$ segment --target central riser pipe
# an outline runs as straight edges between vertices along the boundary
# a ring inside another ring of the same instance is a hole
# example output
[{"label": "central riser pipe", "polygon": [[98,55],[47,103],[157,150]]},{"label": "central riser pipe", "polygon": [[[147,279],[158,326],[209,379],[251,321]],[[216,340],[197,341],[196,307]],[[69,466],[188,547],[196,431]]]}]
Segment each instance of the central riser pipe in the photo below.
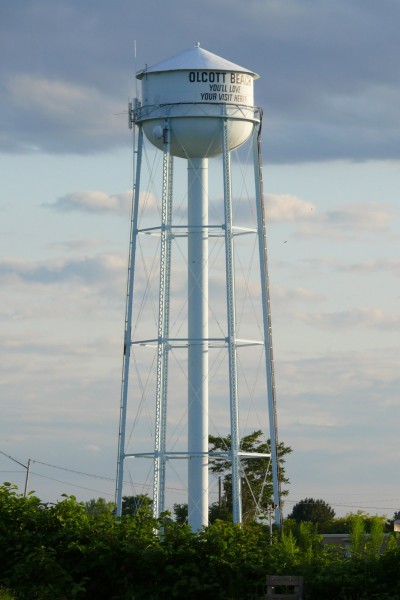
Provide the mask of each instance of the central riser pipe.
[{"label": "central riser pipe", "polygon": [[208,357],[208,159],[191,159],[188,163],[188,331],[189,344],[188,349],[188,451],[189,455],[188,466],[188,520],[192,530],[197,531],[208,524]]}]

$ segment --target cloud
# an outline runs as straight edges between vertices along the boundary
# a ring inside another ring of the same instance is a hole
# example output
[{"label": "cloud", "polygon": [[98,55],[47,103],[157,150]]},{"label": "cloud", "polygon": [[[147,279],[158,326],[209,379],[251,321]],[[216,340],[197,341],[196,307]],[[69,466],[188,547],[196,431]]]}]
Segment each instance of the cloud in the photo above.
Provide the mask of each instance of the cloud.
[{"label": "cloud", "polygon": [[[117,10],[105,0],[84,4],[75,0],[56,2],[44,0],[22,7],[14,2],[3,10],[0,28],[0,52],[7,57],[0,69],[0,91],[4,117],[0,140],[1,148],[7,151],[98,152],[129,143],[125,117],[113,117],[115,113],[126,112],[126,99],[135,93],[133,39],[137,42],[138,55],[136,69],[159,61],[191,47],[197,36],[204,47],[261,74],[256,84],[256,102],[264,108],[268,161],[285,163],[340,158],[357,160],[399,158],[399,128],[397,114],[400,94],[396,60],[398,33],[395,26],[400,17],[400,6],[394,2],[385,2],[385,9],[371,2],[329,0],[320,6],[288,0],[278,5],[275,0],[252,1],[243,6],[237,1],[207,0],[201,5],[188,7],[182,0],[173,0],[167,5],[156,5],[152,1],[142,4],[138,15],[135,6],[127,0],[120,0]],[[226,27],[216,39],[209,25],[210,14],[215,22],[224,19]],[[154,20],[155,7],[158,15],[157,24]],[[165,30],[173,33],[167,40]]]},{"label": "cloud", "polygon": [[78,239],[74,240],[70,240],[57,242],[53,242],[48,244],[48,248],[52,250],[54,249],[63,251],[81,253],[86,253],[94,249],[99,248],[106,246],[109,246],[111,242],[107,240],[95,239]]},{"label": "cloud", "polygon": [[26,75],[15,75],[8,83],[8,90],[15,105],[23,109],[38,110],[46,114],[51,118],[66,119],[77,118],[75,112],[87,107],[91,100],[98,99],[99,94],[95,89],[81,86],[63,81],[40,78],[24,74]]},{"label": "cloud", "polygon": [[347,240],[362,239],[368,234],[379,234],[383,232],[390,232],[391,226],[395,220],[396,216],[394,210],[375,203],[361,203],[344,206],[336,210],[320,211],[315,214],[315,218],[311,221],[304,221],[300,222],[296,230],[296,235],[300,237],[313,238],[322,237],[328,239],[340,241]]},{"label": "cloud", "polygon": [[313,290],[301,287],[291,288],[287,288],[277,285],[271,285],[271,298],[273,303],[279,303],[281,307],[282,303],[287,303],[291,305],[295,302],[318,302],[326,299],[326,296]]},{"label": "cloud", "polygon": [[[314,411],[326,411],[327,409],[341,421],[349,422],[347,417],[358,414],[364,403],[365,412],[357,418],[369,420],[367,408],[381,409],[400,401],[398,391],[399,376],[396,370],[397,359],[396,348],[388,346],[377,349],[352,351],[338,350],[308,356],[304,353],[300,356],[278,360],[276,362],[277,389],[282,398],[281,409],[288,408],[286,418],[291,420],[305,414],[312,415]],[[294,404],[297,410],[291,412]]]},{"label": "cloud", "polygon": [[0,260],[0,280],[10,281],[20,281],[26,283],[33,283],[47,285],[67,281],[79,281],[87,285],[101,282],[108,283],[112,280],[119,278],[123,275],[126,269],[126,259],[118,255],[101,255],[94,257],[88,257],[68,259],[56,259],[45,261],[34,261],[10,258]]},{"label": "cloud", "polygon": [[310,325],[317,327],[340,329],[368,329],[372,328],[385,329],[390,329],[397,328],[400,324],[400,315],[390,314],[378,308],[357,307],[350,310],[330,313],[296,314],[296,318]]},{"label": "cloud", "polygon": [[[44,204],[45,207],[61,212],[81,212],[95,214],[108,214],[113,213],[118,215],[125,216],[131,212],[132,202],[132,191],[123,192],[111,195],[101,191],[91,190],[73,192],[69,193],[59,198],[54,202]],[[145,208],[146,214],[150,214],[154,212],[159,208],[160,204],[156,197],[149,192],[140,192],[140,212]]]},{"label": "cloud", "polygon": [[287,194],[268,194],[266,204],[266,215],[269,222],[290,222],[313,218],[314,216],[315,206],[313,203],[305,201],[295,196]]},{"label": "cloud", "polygon": [[[269,223],[293,223],[302,222],[315,217],[315,205],[298,197],[288,194],[266,194],[264,203],[266,218]],[[240,196],[240,192],[236,189],[233,190],[233,216],[235,224],[246,224],[250,227],[256,227],[256,205],[254,196]],[[209,208],[210,220],[213,222],[223,222],[224,218],[224,201],[223,197],[209,197]],[[187,217],[186,206],[181,205],[176,209],[174,209],[174,219],[180,218],[184,221]],[[246,181],[245,176],[242,181]]]},{"label": "cloud", "polygon": [[89,444],[85,446],[85,450],[88,450],[89,452],[93,452],[97,453],[101,451],[101,448],[98,446],[93,444]]},{"label": "cloud", "polygon": [[361,261],[342,260],[332,256],[327,256],[323,257],[304,259],[303,264],[307,269],[320,269],[336,271],[340,273],[347,273],[361,275],[365,275],[387,273],[392,274],[396,276],[400,275],[400,260],[395,258],[377,258]]},{"label": "cloud", "polygon": [[[118,113],[125,111],[124,102],[119,102],[94,87],[58,79],[40,77],[28,74],[12,74],[6,83],[3,93],[3,101],[10,107],[7,121],[8,125],[0,137],[0,148],[11,152],[48,151],[62,153],[73,151],[79,153],[97,152],[126,144],[128,140],[125,118]],[[24,123],[23,130],[18,127],[17,119],[22,119]]]},{"label": "cloud", "polygon": [[367,261],[348,263],[340,263],[336,266],[340,271],[361,274],[379,273],[386,272],[391,273],[397,277],[400,276],[400,260],[396,259],[372,259]]},{"label": "cloud", "polygon": [[51,204],[47,204],[47,206],[61,212],[79,211],[91,213],[107,213],[111,212],[125,214],[129,212],[131,205],[132,192],[121,193],[116,195],[110,195],[100,191],[82,191],[67,194],[57,199],[55,203]]},{"label": "cloud", "polygon": [[383,210],[380,205],[370,204],[360,204],[348,206],[341,210],[327,211],[322,219],[327,225],[335,227],[344,227],[354,229],[373,231],[386,231],[393,218],[391,212]]}]

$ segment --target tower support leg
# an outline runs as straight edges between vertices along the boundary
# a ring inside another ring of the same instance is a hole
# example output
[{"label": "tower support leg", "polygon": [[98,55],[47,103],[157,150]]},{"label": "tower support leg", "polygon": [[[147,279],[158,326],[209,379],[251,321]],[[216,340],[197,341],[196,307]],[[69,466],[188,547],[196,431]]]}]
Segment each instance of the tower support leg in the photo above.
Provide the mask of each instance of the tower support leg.
[{"label": "tower support leg", "polygon": [[163,176],[161,222],[160,257],[159,300],[158,327],[156,399],[155,441],[154,454],[153,503],[153,517],[158,518],[165,509],[165,486],[166,452],[167,405],[168,387],[168,369],[169,335],[171,259],[171,233],[172,211],[172,196],[173,188],[172,184],[173,162],[170,152],[170,133],[168,120],[164,123],[163,168]]},{"label": "tower support leg", "polygon": [[268,268],[267,245],[264,199],[260,129],[255,127],[253,134],[253,160],[255,172],[255,183],[257,214],[259,254],[261,282],[265,359],[266,364],[270,444],[274,503],[275,509],[275,524],[280,527],[281,521],[281,511],[278,451],[278,433],[275,384],[273,350]]},{"label": "tower support leg", "polygon": [[127,288],[125,321],[124,344],[121,394],[118,448],[117,470],[115,499],[116,505],[116,514],[120,517],[122,510],[122,501],[124,470],[125,450],[125,440],[129,375],[130,359],[132,340],[132,316],[136,250],[140,184],[140,179],[142,159],[143,139],[143,131],[141,126],[139,126],[138,142],[136,150],[135,143],[135,136],[133,140],[134,159],[136,155],[136,163],[133,167],[134,172],[133,203],[131,218],[131,224]]},{"label": "tower support leg", "polygon": [[241,483],[240,446],[238,397],[237,380],[237,356],[236,333],[235,286],[234,253],[232,212],[231,165],[228,138],[228,122],[226,118],[223,123],[223,166],[224,188],[225,245],[226,263],[227,320],[228,333],[227,338],[229,362],[230,421],[231,429],[231,457],[232,479],[232,514],[234,523],[242,523]]},{"label": "tower support leg", "polygon": [[197,531],[208,524],[208,159],[191,159],[188,163],[188,340],[188,508],[188,522],[193,531]]}]

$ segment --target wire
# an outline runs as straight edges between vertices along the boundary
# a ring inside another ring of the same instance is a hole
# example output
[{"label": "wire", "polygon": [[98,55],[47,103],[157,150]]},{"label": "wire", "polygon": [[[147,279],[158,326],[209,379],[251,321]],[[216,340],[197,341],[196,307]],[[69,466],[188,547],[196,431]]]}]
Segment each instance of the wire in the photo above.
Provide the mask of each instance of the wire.
[{"label": "wire", "polygon": [[[84,472],[76,470],[69,468],[59,466],[44,462],[31,459],[31,463],[34,463],[72,473],[84,476],[102,480],[115,482],[115,478],[97,475]],[[78,487],[83,487],[81,486],[46,476],[40,474],[33,471],[30,473],[41,477],[51,479],[60,483],[66,483],[70,485]],[[124,481],[124,483],[134,485],[147,487],[152,489],[152,484],[146,484],[130,481]],[[172,491],[186,491],[186,488],[166,487],[167,490]],[[89,490],[92,491],[99,491],[97,490]],[[85,489],[91,489],[89,488],[82,488]]]},{"label": "wire", "polygon": [[115,481],[115,478],[107,477],[83,472],[69,468],[59,466],[43,462],[37,460],[31,459],[31,462],[53,468],[85,476],[99,479],[111,481]]},{"label": "wire", "polygon": [[64,485],[68,485],[74,487],[106,495],[113,497],[114,497],[115,494],[94,489],[64,481],[40,474],[35,472],[30,472],[36,476],[46,479],[50,480],[55,481]]},{"label": "wire", "polygon": [[[389,507],[371,506],[349,505],[345,504],[333,503],[329,503],[331,507],[351,508],[362,509],[385,510],[394,510],[394,511],[398,510],[398,506],[396,507]],[[311,502],[305,502],[301,501],[289,500],[284,499],[284,503],[304,505],[309,505],[314,503]]]},{"label": "wire", "polygon": [[[40,461],[31,458],[31,463],[34,463],[87,477],[114,482],[114,478],[88,473],[65,467],[63,467]],[[114,496],[114,494],[90,488],[41,474],[31,470],[31,474],[42,478],[58,482],[59,483],[109,496]],[[330,503],[331,507],[349,508],[365,510],[391,510],[396,511],[400,508],[397,506],[369,506],[337,503]],[[293,505],[298,504],[313,504],[310,502],[307,503],[302,501],[284,499],[285,504],[289,504]],[[129,481],[123,482],[152,489],[152,484],[146,484]],[[180,492],[187,491],[185,487],[166,487],[166,490]],[[0,473],[24,473],[21,471],[0,471]],[[10,458],[11,457],[0,450],[0,453]]]},{"label": "wire", "polygon": [[17,473],[21,474],[23,473],[22,471],[14,470],[3,470],[5,471],[0,471],[0,473]]}]

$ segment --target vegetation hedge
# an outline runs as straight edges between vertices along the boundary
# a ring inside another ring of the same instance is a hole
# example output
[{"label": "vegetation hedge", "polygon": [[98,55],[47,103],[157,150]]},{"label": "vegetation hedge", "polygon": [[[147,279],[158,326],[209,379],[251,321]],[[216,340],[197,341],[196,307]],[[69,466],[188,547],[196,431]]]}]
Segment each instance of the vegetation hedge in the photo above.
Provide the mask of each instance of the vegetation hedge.
[{"label": "vegetation hedge", "polygon": [[400,553],[394,533],[387,537],[383,546],[383,536],[378,531],[367,539],[360,525],[354,526],[352,551],[346,554],[342,549],[322,546],[322,539],[310,523],[295,524],[288,519],[281,531],[275,532],[271,541],[268,529],[259,524],[250,523],[240,527],[219,520],[196,535],[187,526],[172,522],[167,516],[159,523],[145,514],[117,519],[110,512],[92,516],[74,497],[66,497],[58,504],[44,504],[35,495],[21,496],[11,484],[4,484],[0,489],[0,600],[156,600],[160,599],[223,600],[254,600],[263,598],[266,574],[303,575],[305,580],[304,600],[400,600]]}]

